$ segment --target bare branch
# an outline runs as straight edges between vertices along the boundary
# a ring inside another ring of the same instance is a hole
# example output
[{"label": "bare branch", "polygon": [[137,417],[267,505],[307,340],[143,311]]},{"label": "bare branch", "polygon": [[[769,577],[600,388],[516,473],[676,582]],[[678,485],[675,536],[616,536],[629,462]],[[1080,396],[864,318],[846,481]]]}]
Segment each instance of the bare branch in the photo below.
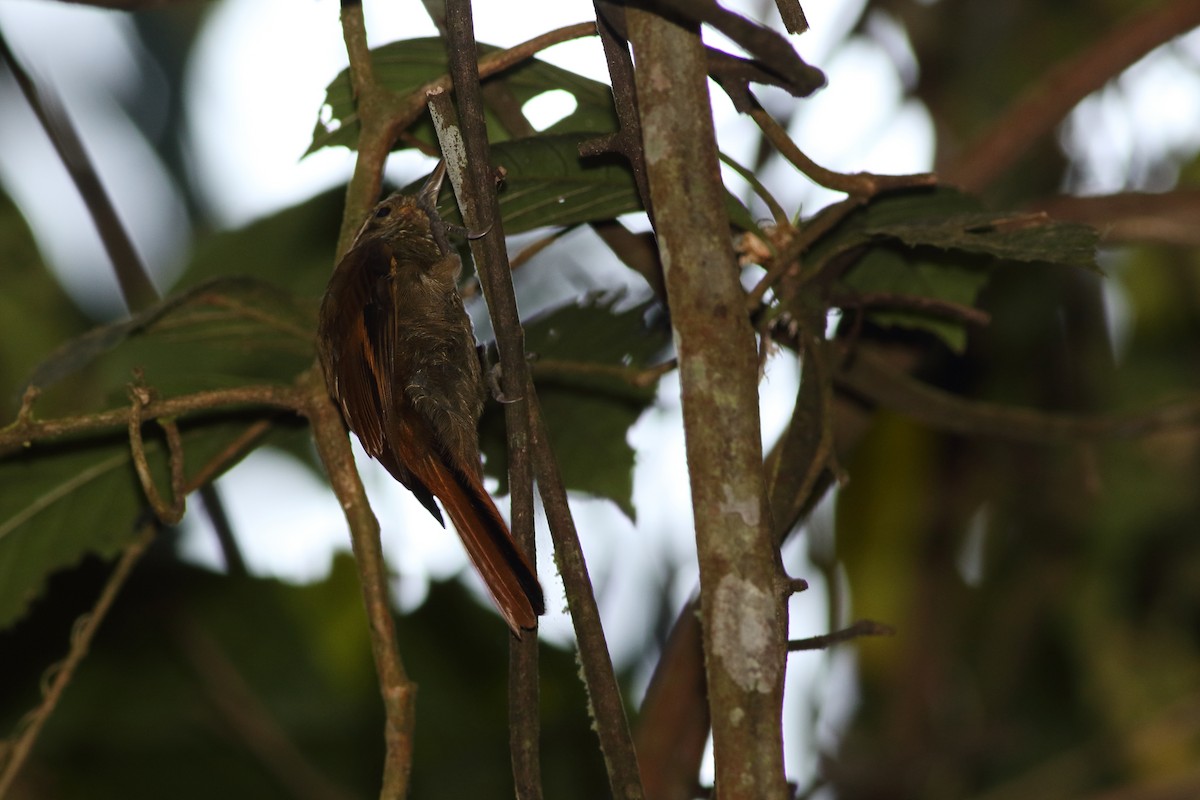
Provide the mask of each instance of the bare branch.
[{"label": "bare branch", "polygon": [[579,648],[579,656],[594,722],[608,774],[612,796],[624,800],[639,800],[645,796],[636,752],[598,611],[593,590],[557,461],[551,446],[533,387],[531,382],[528,389],[533,455],[539,489],[555,548],[556,562],[565,584],[568,604]]},{"label": "bare branch", "polygon": [[192,672],[217,714],[244,746],[295,800],[349,800],[353,795],[334,783],[307,759],[222,648],[219,642],[186,614],[175,611],[170,617],[169,630],[176,645],[192,668]]},{"label": "bare branch", "polygon": [[892,626],[874,621],[865,619],[858,621],[843,629],[826,634],[795,640],[789,640],[788,645],[789,652],[825,649],[833,645],[858,638],[877,636],[895,636],[895,630]]},{"label": "bare branch", "polygon": [[1153,434],[1165,429],[1200,425],[1200,398],[1167,404],[1143,411],[1120,414],[1064,414],[969,400],[930,386],[905,373],[892,370],[876,355],[860,350],[834,374],[837,384],[873,402],[903,414],[935,428],[973,436],[984,436],[1035,443],[1056,443],[1105,438],[1135,438]]},{"label": "bare branch", "polygon": [[1032,208],[1046,213],[1054,219],[1084,223],[1096,228],[1103,242],[1110,244],[1165,244],[1186,247],[1200,247],[1200,225],[1195,224],[1200,217],[1200,191],[1191,187],[1160,193],[1133,192],[1083,197],[1066,195],[1047,198],[1030,203]]},{"label": "bare branch", "polygon": [[763,109],[759,106],[748,113],[776,149],[799,170],[820,186],[861,198],[868,198],[883,191],[899,188],[935,185],[938,180],[936,175],[925,173],[906,175],[879,175],[865,172],[846,174],[827,169],[817,164],[804,154],[783,128]]},{"label": "bare branch", "polygon": [[[144,418],[178,417],[207,411],[226,410],[259,406],[280,409],[299,413],[304,407],[302,399],[293,387],[270,385],[260,385],[208,391],[162,399],[151,399],[143,405],[140,412]],[[113,430],[128,426],[131,416],[131,408],[125,408],[74,417],[37,421],[24,408],[14,423],[0,430],[0,458],[34,443],[59,439],[72,435]]]}]

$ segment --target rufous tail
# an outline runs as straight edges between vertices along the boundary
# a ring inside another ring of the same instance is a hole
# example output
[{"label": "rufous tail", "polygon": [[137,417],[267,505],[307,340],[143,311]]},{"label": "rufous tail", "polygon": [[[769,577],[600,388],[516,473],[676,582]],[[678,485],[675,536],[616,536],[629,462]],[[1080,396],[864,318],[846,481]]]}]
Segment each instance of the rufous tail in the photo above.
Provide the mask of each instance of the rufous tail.
[{"label": "rufous tail", "polygon": [[520,637],[521,631],[536,628],[536,617],[544,613],[544,598],[539,582],[524,556],[517,547],[505,522],[478,478],[446,465],[431,454],[426,462],[428,474],[420,476],[433,494],[439,498],[461,538],[471,561],[484,580],[499,610],[515,634]]}]

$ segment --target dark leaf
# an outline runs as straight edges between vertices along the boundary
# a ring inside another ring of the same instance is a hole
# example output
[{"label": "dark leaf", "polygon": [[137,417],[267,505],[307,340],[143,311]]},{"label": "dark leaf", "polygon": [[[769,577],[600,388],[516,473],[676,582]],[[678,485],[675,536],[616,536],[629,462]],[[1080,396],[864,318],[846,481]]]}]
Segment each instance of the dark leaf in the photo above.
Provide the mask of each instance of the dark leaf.
[{"label": "dark leaf", "polygon": [[[840,284],[858,294],[879,293],[913,296],[972,306],[992,271],[1002,263],[1051,263],[1095,269],[1096,232],[1087,226],[1052,221],[1043,215],[985,211],[976,199],[950,188],[901,192],[880,197],[848,217],[814,245],[806,264],[813,269],[837,256],[858,249],[866,250],[842,278]],[[868,317],[878,323],[931,331],[955,351],[964,348],[967,334],[961,323],[927,313],[912,311],[871,311]]]},{"label": "dark leaf", "polygon": [[345,195],[343,187],[327,191],[237,229],[208,236],[199,243],[188,266],[177,284],[177,290],[189,288],[218,277],[250,277],[285,288],[297,297],[310,299],[314,312],[331,274]]},{"label": "dark leaf", "polygon": [[[229,278],[210,281],[164,301],[126,321],[100,327],[64,345],[35,370],[29,382],[41,389],[40,410],[43,402],[64,413],[80,414],[127,404],[127,387],[135,369],[142,370],[146,384],[165,396],[267,382],[287,384],[314,361],[315,309],[307,302],[298,301],[290,293],[258,280]],[[91,396],[63,396],[58,385],[63,378],[86,369],[96,377]]]},{"label": "dark leaf", "polygon": [[0,294],[0,374],[0,419],[4,425],[15,412],[20,400],[20,386],[34,366],[64,340],[87,329],[91,324],[67,296],[50,271],[44,266],[33,238],[19,209],[0,193],[0,285],[4,286]]},{"label": "dark leaf", "polygon": [[[634,453],[627,440],[628,430],[655,398],[655,385],[637,386],[612,374],[587,374],[588,367],[643,369],[653,364],[670,344],[670,328],[647,320],[659,306],[650,300],[619,311],[617,298],[591,297],[580,303],[563,307],[525,326],[527,348],[534,358],[533,367],[538,394],[567,488],[612,500],[632,519],[632,476]],[[485,414],[480,441],[487,458],[487,472],[501,481],[504,492],[507,468],[502,420],[500,410],[492,405]]]},{"label": "dark leaf", "polygon": [[[31,382],[43,391],[34,412],[78,415],[128,406],[127,389],[135,369],[143,372],[146,385],[161,396],[271,382],[289,383],[314,360],[311,312],[284,292],[250,280],[221,280],[207,283],[121,323],[101,327],[65,345],[35,371]],[[144,504],[142,489],[134,474],[125,430],[34,445],[0,459],[0,583],[0,627],[13,621],[40,590],[47,573],[77,562],[87,552],[110,557],[131,539]],[[181,422],[186,479],[229,469],[257,439],[243,440],[251,426],[266,418],[276,421],[274,434],[285,445],[292,418],[274,411],[247,410],[190,416]],[[160,493],[166,493],[166,461],[161,429],[151,422],[144,426],[148,455]],[[79,393],[80,377],[90,391]],[[229,450],[240,439],[242,446]]]}]

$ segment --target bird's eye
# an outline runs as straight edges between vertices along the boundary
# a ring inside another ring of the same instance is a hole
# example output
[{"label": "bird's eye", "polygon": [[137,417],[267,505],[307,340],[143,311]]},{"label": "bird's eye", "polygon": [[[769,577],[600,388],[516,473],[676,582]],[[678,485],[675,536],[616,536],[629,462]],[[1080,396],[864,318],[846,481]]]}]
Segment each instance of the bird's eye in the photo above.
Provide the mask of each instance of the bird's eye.
[{"label": "bird's eye", "polygon": [[387,205],[379,206],[374,215],[376,219],[381,219],[389,216],[391,211],[391,207]]}]

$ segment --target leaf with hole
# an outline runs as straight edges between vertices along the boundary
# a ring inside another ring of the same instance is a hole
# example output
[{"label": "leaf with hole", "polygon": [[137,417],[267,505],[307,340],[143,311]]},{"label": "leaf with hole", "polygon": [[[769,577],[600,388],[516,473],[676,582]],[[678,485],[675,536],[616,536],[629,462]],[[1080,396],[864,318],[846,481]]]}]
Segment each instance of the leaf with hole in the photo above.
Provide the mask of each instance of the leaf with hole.
[{"label": "leaf with hole", "polygon": [[[547,134],[588,131],[606,133],[616,130],[617,122],[610,87],[535,58],[530,58],[484,81],[484,86],[495,85],[502,87],[519,107],[545,92],[559,89],[572,95],[576,104],[575,110],[547,129]],[[441,38],[423,38],[397,41],[372,50],[371,55],[376,77],[385,88],[405,97],[448,72],[448,59]],[[360,128],[348,69],[342,71],[327,88],[326,99],[307,154],[325,147],[338,146],[356,149]],[[434,146],[437,140],[428,114],[423,111],[420,120],[408,129],[405,137],[397,145],[400,150],[411,145],[414,139]],[[509,130],[494,108],[487,108],[488,141],[497,143],[529,132]],[[504,49],[480,42],[478,49],[480,58]]]}]

